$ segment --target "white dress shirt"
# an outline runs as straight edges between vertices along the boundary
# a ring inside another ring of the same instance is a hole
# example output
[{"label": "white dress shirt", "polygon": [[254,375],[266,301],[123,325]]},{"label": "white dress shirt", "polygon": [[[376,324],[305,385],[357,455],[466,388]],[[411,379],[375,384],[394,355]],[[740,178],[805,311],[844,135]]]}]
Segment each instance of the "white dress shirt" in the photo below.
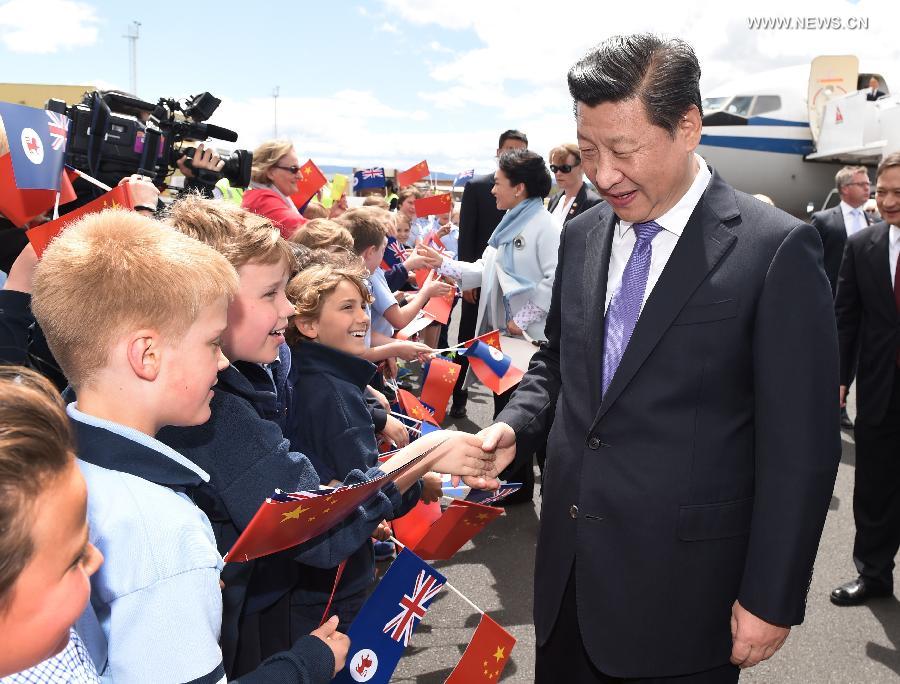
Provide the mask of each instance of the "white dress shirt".
[{"label": "white dress shirt", "polygon": [[895,278],[897,269],[898,257],[900,254],[900,227],[892,225],[889,228],[889,262],[892,285],[892,287],[896,288]]},{"label": "white dress shirt", "polygon": [[862,205],[856,208],[849,205],[841,199],[840,206],[843,216],[847,237],[851,236],[860,230],[868,226],[868,223],[864,214]]},{"label": "white dress shirt", "polygon": [[[655,220],[663,229],[652,239],[650,270],[642,304],[642,308],[664,269],[689,219],[706,188],[711,178],[711,173],[705,162],[700,156],[695,154],[699,168],[690,187],[674,207]],[[623,273],[636,241],[632,223],[620,219],[614,231],[607,282],[605,311],[608,307],[613,295],[620,287]]]},{"label": "white dress shirt", "polygon": [[565,222],[568,213],[577,195],[572,195],[571,197],[566,193],[557,204],[552,213],[552,215],[558,219],[561,224]]}]

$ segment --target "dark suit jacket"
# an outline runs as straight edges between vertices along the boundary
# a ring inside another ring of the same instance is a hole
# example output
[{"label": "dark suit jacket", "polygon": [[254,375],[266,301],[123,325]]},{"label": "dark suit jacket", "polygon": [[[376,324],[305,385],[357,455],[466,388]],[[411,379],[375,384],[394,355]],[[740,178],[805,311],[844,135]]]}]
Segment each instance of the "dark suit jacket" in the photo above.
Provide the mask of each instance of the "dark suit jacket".
[{"label": "dark suit jacket", "polygon": [[497,208],[495,199],[491,193],[494,182],[494,173],[475,177],[465,185],[461,202],[460,217],[460,230],[458,244],[458,258],[463,261],[473,262],[480,258],[492,233],[506,212]]},{"label": "dark suit jacket", "polygon": [[[847,238],[846,228],[840,204],[829,209],[814,213],[811,218],[811,223],[818,231],[823,244],[824,256],[824,266],[833,294],[836,292],[838,274]],[[866,222],[870,222],[869,215],[863,212]]]},{"label": "dark suit jacket", "polygon": [[882,221],[854,234],[848,240],[840,270],[835,304],[840,350],[840,383],[848,386],[852,378],[854,349],[859,348],[858,368],[856,372],[858,419],[870,424],[878,424],[883,420],[891,395],[897,351],[900,346],[900,317],[897,312],[892,286],[888,253],[889,243],[889,225]]},{"label": "dark suit jacket", "polygon": [[870,89],[867,90],[866,101],[874,101],[885,97],[886,93],[880,90],[878,90],[873,94]]},{"label": "dark suit jacket", "polygon": [[829,504],[840,453],[837,343],[832,299],[822,265],[821,244],[815,230],[783,212],[734,190],[715,173],[644,307],[607,394],[600,400],[607,273],[616,216],[605,202],[569,222],[562,234],[559,261],[547,325],[548,344],[535,355],[523,381],[499,419],[517,432],[517,456],[524,458],[547,424],[549,409],[556,405],[547,451],[535,576],[535,626],[538,645],[546,642],[554,625],[571,567],[575,564],[578,616],[583,641],[596,667],[616,677],[673,676],[728,664],[732,646],[729,615],[734,601],[771,623],[790,625],[801,622],[817,546]]},{"label": "dark suit jacket", "polygon": [[[604,201],[587,183],[583,183],[563,222],[564,224],[588,209]],[[550,199],[548,206],[548,211],[553,212],[565,194],[561,191]]]}]

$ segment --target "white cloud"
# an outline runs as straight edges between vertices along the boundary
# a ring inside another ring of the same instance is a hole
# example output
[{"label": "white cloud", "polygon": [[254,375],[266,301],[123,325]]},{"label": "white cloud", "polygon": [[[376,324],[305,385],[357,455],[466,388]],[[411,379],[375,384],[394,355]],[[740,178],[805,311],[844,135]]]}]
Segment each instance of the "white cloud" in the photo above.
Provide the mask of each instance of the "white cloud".
[{"label": "white cloud", "polygon": [[397,26],[387,21],[383,21],[378,27],[378,30],[384,32],[394,34],[399,34],[400,32]]},{"label": "white cloud", "polygon": [[430,49],[436,52],[453,54],[456,51],[443,45],[437,41],[431,41],[429,44]]},{"label": "white cloud", "polygon": [[358,12],[361,16],[368,16],[369,14],[367,8],[364,6],[360,5],[356,7],[356,8]]},{"label": "white cloud", "polygon": [[70,0],[11,0],[0,6],[0,40],[8,50],[19,53],[38,54],[55,53],[62,49],[69,49],[93,45],[97,41],[99,20],[94,6]]}]

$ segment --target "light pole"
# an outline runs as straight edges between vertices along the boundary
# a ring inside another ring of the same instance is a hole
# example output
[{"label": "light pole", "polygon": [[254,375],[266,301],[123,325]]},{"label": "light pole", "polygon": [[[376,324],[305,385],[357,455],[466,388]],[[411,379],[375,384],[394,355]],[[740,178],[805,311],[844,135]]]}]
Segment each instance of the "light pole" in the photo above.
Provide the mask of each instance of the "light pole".
[{"label": "light pole", "polygon": [[130,46],[130,91],[132,95],[137,96],[137,42],[139,38],[139,32],[141,23],[137,21],[133,21],[129,28],[128,32],[124,37],[129,40]]}]

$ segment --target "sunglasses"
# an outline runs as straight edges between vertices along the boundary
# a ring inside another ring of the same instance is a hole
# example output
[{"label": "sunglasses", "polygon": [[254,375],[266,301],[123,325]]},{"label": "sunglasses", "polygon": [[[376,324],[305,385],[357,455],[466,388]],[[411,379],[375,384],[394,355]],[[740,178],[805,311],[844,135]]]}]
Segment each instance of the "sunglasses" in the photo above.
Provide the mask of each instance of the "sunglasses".
[{"label": "sunglasses", "polygon": [[555,173],[559,172],[568,173],[572,171],[577,165],[572,165],[566,164],[560,165],[550,164],[550,168],[551,172]]},{"label": "sunglasses", "polygon": [[302,167],[295,165],[289,166],[275,166],[275,168],[288,171],[292,174],[295,175],[299,173]]}]

